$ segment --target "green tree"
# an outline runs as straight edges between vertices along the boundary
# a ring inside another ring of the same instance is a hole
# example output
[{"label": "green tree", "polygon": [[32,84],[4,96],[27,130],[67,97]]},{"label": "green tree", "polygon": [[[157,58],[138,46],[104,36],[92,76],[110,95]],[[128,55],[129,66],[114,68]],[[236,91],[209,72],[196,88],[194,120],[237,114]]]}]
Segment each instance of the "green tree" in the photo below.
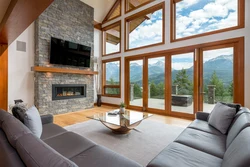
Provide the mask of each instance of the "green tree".
[{"label": "green tree", "polygon": [[[106,93],[108,94],[115,95],[120,94],[119,89],[117,88],[106,88]],[[109,81],[107,81],[108,85],[117,85],[117,84],[112,77],[111,77]]]},{"label": "green tree", "polygon": [[228,87],[228,92],[229,96],[233,97],[233,81],[231,81],[230,85]]},{"label": "green tree", "polygon": [[159,94],[158,91],[157,87],[154,82],[150,84],[150,93],[151,97],[159,96],[157,95]]},{"label": "green tree", "polygon": [[164,87],[165,87],[163,82],[161,82],[157,85],[158,93],[159,98],[164,98],[165,92]]},{"label": "green tree", "polygon": [[136,82],[134,85],[134,97],[137,98],[141,98],[142,96],[142,92],[140,87]]},{"label": "green tree", "polygon": [[186,95],[188,94],[192,94],[192,84],[188,77],[187,72],[185,69],[183,69],[179,71],[178,72],[176,75],[176,77],[173,82],[174,85],[178,85],[178,94]]},{"label": "green tree", "polygon": [[215,94],[216,96],[220,96],[219,100],[223,100],[224,95],[225,91],[224,86],[222,80],[219,79],[215,71],[214,71],[210,79],[210,80],[209,84],[211,85],[215,85]]}]

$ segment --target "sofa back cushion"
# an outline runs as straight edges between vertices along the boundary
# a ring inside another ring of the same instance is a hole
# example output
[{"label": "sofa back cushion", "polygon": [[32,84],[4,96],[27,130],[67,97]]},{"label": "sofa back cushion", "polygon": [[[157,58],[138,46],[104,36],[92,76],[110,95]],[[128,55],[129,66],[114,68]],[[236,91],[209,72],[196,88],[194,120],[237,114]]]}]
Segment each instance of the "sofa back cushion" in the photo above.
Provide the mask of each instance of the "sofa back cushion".
[{"label": "sofa back cushion", "polygon": [[228,129],[232,122],[236,113],[236,109],[223,104],[218,102],[215,106],[211,113],[209,118],[208,120],[208,124],[212,126],[216,129],[220,131],[222,134],[226,134],[228,131]]},{"label": "sofa back cushion", "polygon": [[228,133],[226,144],[226,148],[230,147],[229,146],[239,133],[245,128],[249,126],[250,126],[250,113],[243,113],[240,115],[236,117],[238,118],[235,118],[235,120],[230,129]]},{"label": "sofa back cushion", "polygon": [[34,106],[32,106],[32,107],[28,109],[25,113],[24,119],[24,123],[31,131],[31,132],[39,138],[41,137],[42,131],[42,124],[40,115],[36,107]]},{"label": "sofa back cushion", "polygon": [[17,142],[16,148],[19,154],[26,166],[39,167],[78,167],[75,163],[64,157],[46,144],[43,141],[32,134],[28,134],[19,138]]},{"label": "sofa back cushion", "polygon": [[16,142],[18,138],[26,134],[28,134],[32,132],[20,121],[14,117],[14,116],[7,112],[3,110],[0,110],[0,121],[1,119],[0,127],[4,132],[6,136],[7,137],[10,144],[15,148],[16,148]]},{"label": "sofa back cushion", "polygon": [[250,146],[249,142],[250,136],[250,127],[243,129],[239,134],[232,142],[226,151],[223,158],[222,167],[249,167],[250,165]]},{"label": "sofa back cushion", "polygon": [[3,167],[25,167],[24,163],[22,161],[17,152],[10,144],[7,139],[5,134],[2,130],[0,127],[0,130],[0,162],[0,166]]}]

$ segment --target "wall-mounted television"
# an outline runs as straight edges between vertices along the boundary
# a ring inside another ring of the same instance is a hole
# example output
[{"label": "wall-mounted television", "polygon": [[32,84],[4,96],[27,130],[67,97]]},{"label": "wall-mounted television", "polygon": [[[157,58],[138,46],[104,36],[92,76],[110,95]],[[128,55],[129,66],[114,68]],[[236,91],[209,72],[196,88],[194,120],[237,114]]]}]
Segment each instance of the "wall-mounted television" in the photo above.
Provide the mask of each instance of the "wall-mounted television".
[{"label": "wall-mounted television", "polygon": [[56,39],[58,38],[51,37],[50,57],[50,63],[53,64],[67,65],[83,67],[90,67],[90,61],[91,51],[91,47],[86,46],[67,41],[60,39]]}]

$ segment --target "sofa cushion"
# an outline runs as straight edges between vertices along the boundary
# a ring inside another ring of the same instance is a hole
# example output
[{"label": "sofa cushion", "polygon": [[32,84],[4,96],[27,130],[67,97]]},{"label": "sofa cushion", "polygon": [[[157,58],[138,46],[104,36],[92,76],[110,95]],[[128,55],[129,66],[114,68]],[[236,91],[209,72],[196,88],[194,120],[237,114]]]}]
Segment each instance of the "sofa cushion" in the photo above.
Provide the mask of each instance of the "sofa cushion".
[{"label": "sofa cushion", "polygon": [[233,141],[230,145],[225,153],[223,160],[222,167],[249,167],[250,165],[250,141],[249,143],[250,135],[250,127],[248,127],[241,131],[240,133]]},{"label": "sofa cushion", "polygon": [[24,123],[25,112],[27,111],[27,108],[25,104],[23,103],[17,103],[19,104],[15,104],[12,109],[13,110],[11,110],[14,117],[15,117],[23,123]]},{"label": "sofa cushion", "polygon": [[10,114],[6,112],[8,114],[5,118],[2,124],[2,129],[6,135],[8,139],[8,140],[13,147],[16,148],[16,142],[19,137],[21,137],[26,134],[32,133],[23,123],[18,120],[13,116]]},{"label": "sofa cushion", "polygon": [[47,144],[61,154],[67,158],[71,158],[88,149],[96,144],[89,140],[75,133],[71,132],[67,132],[60,135],[54,136],[56,137],[49,138],[43,141]]},{"label": "sofa cushion", "polygon": [[51,123],[48,124],[45,124],[43,125],[43,129],[42,134],[40,138],[43,140],[59,135],[68,131],[63,128],[55,124]]},{"label": "sofa cushion", "polygon": [[227,139],[226,142],[226,147],[228,148],[229,146],[239,133],[245,128],[250,126],[250,113],[243,113],[238,117],[237,117],[228,133]]},{"label": "sofa cushion", "polygon": [[32,107],[28,109],[25,113],[24,120],[24,124],[31,130],[33,134],[37,136],[39,138],[41,137],[42,131],[42,124],[40,115],[36,107],[34,106],[32,106]]},{"label": "sofa cushion", "polygon": [[28,135],[24,135],[18,139],[16,146],[16,148],[19,154],[26,166],[39,167],[76,167],[77,165],[71,161],[61,155],[53,149],[47,145],[41,140],[32,134],[26,134]]},{"label": "sofa cushion", "polygon": [[213,127],[209,125],[207,121],[204,121],[196,119],[187,127],[190,128],[191,128],[202,131],[213,134],[219,135],[223,135],[222,133]]},{"label": "sofa cushion", "polygon": [[221,165],[222,159],[219,158],[201,151],[195,149],[179,143],[174,142],[169,145],[146,166],[149,167],[220,167]]},{"label": "sofa cushion", "polygon": [[25,166],[22,161],[15,149],[11,146],[7,139],[5,134],[2,130],[0,127],[0,130],[0,162],[0,166],[3,167],[25,167]]},{"label": "sofa cushion", "polygon": [[70,159],[78,165],[80,166],[93,167],[141,167],[141,165],[137,164],[137,163],[122,156],[104,147],[97,145],[95,145],[95,146],[75,156]]},{"label": "sofa cushion", "polygon": [[175,141],[176,142],[180,143],[193,148],[207,153],[220,158],[223,158],[223,156],[226,150],[226,136],[224,135],[216,135],[190,128],[186,128],[181,134]]},{"label": "sofa cushion", "polygon": [[212,111],[208,120],[209,125],[213,126],[215,128],[221,132],[221,133],[226,134],[230,125],[231,124],[234,117],[236,113],[236,109],[234,108],[229,107],[226,105],[220,104],[222,103],[217,103]]}]

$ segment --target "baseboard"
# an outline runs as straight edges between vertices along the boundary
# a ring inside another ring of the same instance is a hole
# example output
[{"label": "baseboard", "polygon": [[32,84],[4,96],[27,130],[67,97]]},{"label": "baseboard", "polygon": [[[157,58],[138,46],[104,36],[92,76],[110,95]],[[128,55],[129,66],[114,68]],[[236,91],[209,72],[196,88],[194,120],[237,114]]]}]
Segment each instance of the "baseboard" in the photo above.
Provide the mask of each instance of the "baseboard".
[{"label": "baseboard", "polygon": [[119,108],[119,105],[117,104],[105,103],[102,102],[102,105],[111,106],[111,107],[115,107]]}]

